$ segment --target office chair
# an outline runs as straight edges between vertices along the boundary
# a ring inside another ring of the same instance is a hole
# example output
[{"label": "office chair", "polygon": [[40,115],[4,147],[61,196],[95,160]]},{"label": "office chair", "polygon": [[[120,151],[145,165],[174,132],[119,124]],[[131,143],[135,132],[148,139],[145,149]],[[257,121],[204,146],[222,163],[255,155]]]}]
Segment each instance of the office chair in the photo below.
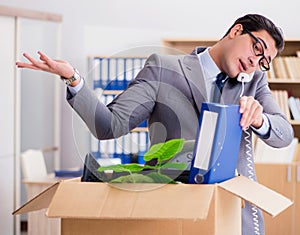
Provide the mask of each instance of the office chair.
[{"label": "office chair", "polygon": [[23,177],[24,178],[28,179],[29,178],[38,178],[45,177],[47,176],[47,172],[46,165],[44,157],[42,150],[29,149],[27,150],[21,154],[21,165]]}]

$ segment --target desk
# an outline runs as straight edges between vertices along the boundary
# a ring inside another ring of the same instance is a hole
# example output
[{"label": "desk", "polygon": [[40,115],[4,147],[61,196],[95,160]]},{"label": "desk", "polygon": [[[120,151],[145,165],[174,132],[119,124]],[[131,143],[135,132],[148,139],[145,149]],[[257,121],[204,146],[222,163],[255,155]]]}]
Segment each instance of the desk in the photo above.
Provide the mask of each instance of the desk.
[{"label": "desk", "polygon": [[[60,219],[58,218],[47,218],[45,215],[47,209],[43,209],[39,211],[29,212],[28,215],[28,235],[59,235],[60,233]],[[34,197],[53,184],[59,180],[58,178],[55,178],[53,174],[46,177],[38,179],[25,179],[22,181],[26,187],[27,197],[28,201]]]}]

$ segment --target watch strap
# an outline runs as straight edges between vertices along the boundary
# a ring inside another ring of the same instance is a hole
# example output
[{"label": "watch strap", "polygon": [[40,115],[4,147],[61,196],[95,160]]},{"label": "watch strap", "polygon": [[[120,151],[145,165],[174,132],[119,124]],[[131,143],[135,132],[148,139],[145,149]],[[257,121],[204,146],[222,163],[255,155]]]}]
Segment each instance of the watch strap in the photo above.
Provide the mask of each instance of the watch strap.
[{"label": "watch strap", "polygon": [[70,78],[68,78],[61,76],[61,79],[68,85],[72,84],[73,82],[79,79],[80,79],[81,76],[80,75],[77,69],[75,67],[74,69],[74,73],[72,77]]}]

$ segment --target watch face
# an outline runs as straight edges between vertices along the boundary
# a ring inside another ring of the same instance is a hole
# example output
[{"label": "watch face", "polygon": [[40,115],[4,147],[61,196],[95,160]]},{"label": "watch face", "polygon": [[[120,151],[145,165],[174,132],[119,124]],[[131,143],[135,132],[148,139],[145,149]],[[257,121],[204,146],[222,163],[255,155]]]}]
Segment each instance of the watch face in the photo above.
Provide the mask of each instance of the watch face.
[{"label": "watch face", "polygon": [[186,163],[187,166],[186,170],[190,170],[191,164],[193,157],[193,153],[195,141],[193,140],[188,140],[190,141],[186,141],[183,148],[181,152],[175,155],[170,161],[173,162],[182,162]]},{"label": "watch face", "polygon": [[74,81],[80,78],[80,75],[77,69],[74,70],[73,81]]}]

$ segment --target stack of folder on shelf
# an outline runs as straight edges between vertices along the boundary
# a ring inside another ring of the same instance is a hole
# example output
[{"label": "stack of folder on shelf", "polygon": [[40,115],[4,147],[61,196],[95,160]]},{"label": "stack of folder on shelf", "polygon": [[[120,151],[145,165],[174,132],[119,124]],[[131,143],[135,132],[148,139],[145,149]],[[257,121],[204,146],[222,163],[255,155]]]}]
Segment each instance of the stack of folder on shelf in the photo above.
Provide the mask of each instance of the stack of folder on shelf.
[{"label": "stack of folder on shelf", "polygon": [[94,89],[99,88],[107,90],[122,90],[126,89],[129,83],[134,79],[137,74],[142,68],[147,58],[141,57],[94,57],[90,59],[90,70],[93,71],[93,77]]},{"label": "stack of folder on shelf", "polygon": [[[143,67],[147,58],[143,57],[133,57],[93,57],[89,59],[89,70],[93,72],[91,73],[93,84],[93,88],[96,92],[102,102],[107,105],[123,90],[127,88],[128,84],[132,81]],[[92,134],[90,139],[91,145],[91,151],[96,158],[109,159],[118,158],[123,163],[128,163],[135,162],[144,163],[143,158],[144,153],[148,150],[149,142],[147,127],[147,122],[146,120],[140,124],[136,130],[122,137],[110,140],[97,140]],[[110,161],[113,163],[117,161]]]}]

